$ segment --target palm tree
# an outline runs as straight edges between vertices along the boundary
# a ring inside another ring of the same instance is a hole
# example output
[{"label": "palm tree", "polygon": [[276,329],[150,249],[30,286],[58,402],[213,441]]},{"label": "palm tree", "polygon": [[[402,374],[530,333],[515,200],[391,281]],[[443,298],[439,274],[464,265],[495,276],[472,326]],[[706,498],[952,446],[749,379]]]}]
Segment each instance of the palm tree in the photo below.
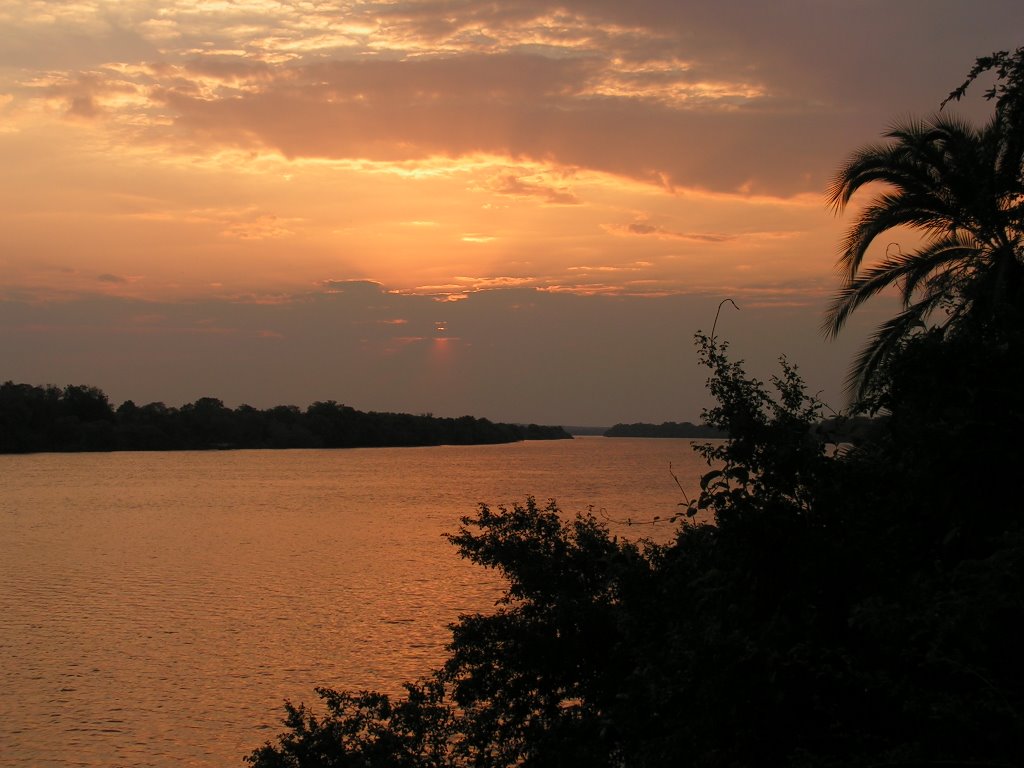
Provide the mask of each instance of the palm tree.
[{"label": "palm tree", "polygon": [[[861,399],[873,387],[879,367],[897,351],[903,341],[930,323],[940,334],[978,323],[983,326],[1008,322],[1024,309],[1024,261],[1022,215],[1024,208],[1020,127],[998,115],[980,129],[954,116],[940,115],[929,121],[911,121],[898,125],[884,135],[890,142],[862,148],[841,168],[827,191],[828,201],[836,212],[842,212],[859,189],[876,181],[886,185],[851,224],[843,242],[838,265],[846,280],[827,312],[822,328],[827,336],[836,336],[854,310],[884,289],[896,285],[902,298],[902,311],[881,325],[857,358],[847,381],[852,394]],[[883,258],[866,268],[863,262],[871,245],[881,236],[897,228],[916,230],[922,237],[920,246],[909,253],[890,243]],[[944,310],[944,319],[930,319],[937,309]]]}]

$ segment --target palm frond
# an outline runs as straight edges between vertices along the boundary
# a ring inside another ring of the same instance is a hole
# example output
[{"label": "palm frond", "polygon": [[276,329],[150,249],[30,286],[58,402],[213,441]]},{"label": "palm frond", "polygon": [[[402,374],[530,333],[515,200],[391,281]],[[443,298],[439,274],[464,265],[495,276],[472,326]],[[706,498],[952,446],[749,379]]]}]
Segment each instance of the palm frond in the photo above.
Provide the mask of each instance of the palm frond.
[{"label": "palm frond", "polygon": [[830,337],[836,336],[852,313],[866,301],[891,285],[900,284],[904,307],[912,303],[913,294],[922,282],[938,271],[947,269],[973,255],[975,250],[968,239],[955,235],[943,240],[931,243],[919,250],[909,253],[900,252],[888,255],[880,262],[857,277],[848,281],[840,290],[827,310],[822,325],[823,334]]},{"label": "palm frond", "polygon": [[927,318],[937,307],[941,300],[939,296],[933,296],[914,304],[881,325],[864,346],[852,365],[846,380],[846,390],[852,400],[861,400],[868,395],[874,383],[874,375],[884,363],[908,336],[912,330],[923,326]]},{"label": "palm frond", "polygon": [[909,227],[934,235],[950,231],[951,225],[949,208],[941,201],[933,197],[914,196],[898,193],[883,193],[861,212],[844,239],[838,260],[839,269],[851,276],[855,276],[870,247],[879,236],[897,227]]},{"label": "palm frond", "polygon": [[949,269],[951,265],[970,262],[978,257],[979,249],[973,238],[968,235],[960,233],[954,233],[946,237],[931,242],[910,256],[915,263],[902,277],[901,292],[904,304],[909,304],[914,293],[923,281],[940,269]]},{"label": "palm frond", "polygon": [[[826,191],[827,203],[837,214],[845,210],[856,193],[870,185],[883,185],[850,225],[840,247],[837,265],[845,281],[827,310],[821,326],[826,336],[836,336],[856,309],[890,285],[898,286],[904,308],[898,315],[880,326],[856,358],[849,380],[851,391],[863,396],[879,368],[940,305],[948,313],[942,325],[951,328],[978,314],[1007,313],[1011,304],[1024,317],[1024,135],[1019,123],[998,114],[989,123],[977,128],[963,118],[947,113],[925,120],[908,120],[895,125],[885,133],[886,143],[868,145],[854,153],[839,170]],[[925,236],[924,244],[910,254],[888,252],[870,268],[863,269],[869,250],[882,236],[898,228],[910,228]]]}]

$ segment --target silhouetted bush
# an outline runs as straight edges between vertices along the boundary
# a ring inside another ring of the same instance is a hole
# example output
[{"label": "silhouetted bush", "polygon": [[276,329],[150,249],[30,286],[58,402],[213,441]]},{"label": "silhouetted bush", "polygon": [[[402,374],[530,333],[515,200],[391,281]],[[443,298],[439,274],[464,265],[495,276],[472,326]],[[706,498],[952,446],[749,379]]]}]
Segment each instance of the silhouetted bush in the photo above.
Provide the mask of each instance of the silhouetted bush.
[{"label": "silhouetted bush", "polygon": [[[1016,647],[1016,627],[1024,624],[1024,535],[1017,506],[977,488],[1006,482],[986,474],[991,452],[974,441],[937,441],[934,432],[909,428],[920,417],[913,390],[927,383],[927,406],[952,415],[962,396],[959,376],[918,382],[893,370],[892,417],[870,442],[835,455],[813,429],[822,410],[788,362],[767,385],[751,377],[712,338],[697,336],[716,406],[704,414],[708,424],[728,432],[731,439],[698,447],[710,463],[698,497],[681,501],[676,539],[666,546],[619,540],[591,515],[565,519],[553,502],[543,509],[532,500],[495,511],[484,505],[450,539],[463,557],[506,577],[505,599],[494,613],[463,616],[454,627],[445,665],[399,697],[318,691],[328,707],[324,716],[290,705],[286,732],[248,757],[254,768],[334,766],[724,766],[1013,765],[1024,747],[1024,662]],[[908,349],[908,366],[939,365],[950,350]],[[1002,467],[1022,460],[1020,448],[1003,444]],[[692,522],[700,509],[713,512],[714,524]]]},{"label": "silhouetted bush", "polygon": [[[828,446],[819,404],[786,359],[768,385],[750,376],[712,336],[697,335],[699,355],[716,405],[704,414],[706,424],[729,438],[697,447],[710,464],[697,498],[681,500],[675,539],[667,545],[621,541],[589,514],[566,520],[553,502],[543,509],[532,500],[495,511],[484,505],[450,539],[463,557],[505,576],[505,597],[495,612],[459,618],[443,666],[399,698],[318,690],[328,709],[321,718],[304,707],[287,707],[286,732],[247,757],[254,768],[377,766],[504,768],[546,766],[739,768],[749,766],[1015,766],[1024,754],[1024,657],[1017,642],[1024,622],[1024,527],[1018,486],[1024,406],[1019,395],[1024,365],[1024,206],[1024,54],[1024,48],[979,60],[955,98],[983,71],[996,70],[996,116],[982,133],[945,119],[899,132],[896,151],[868,147],[843,170],[833,200],[881,178],[895,186],[859,219],[846,246],[847,283],[828,318],[833,332],[861,302],[895,280],[903,290],[906,310],[884,326],[855,370],[861,410],[875,416],[852,446]],[[863,249],[879,232],[910,222],[932,237],[914,254],[891,253],[873,270],[858,272]],[[918,323],[940,308],[947,317],[929,327]],[[712,513],[713,523],[693,522],[700,511]]]}]

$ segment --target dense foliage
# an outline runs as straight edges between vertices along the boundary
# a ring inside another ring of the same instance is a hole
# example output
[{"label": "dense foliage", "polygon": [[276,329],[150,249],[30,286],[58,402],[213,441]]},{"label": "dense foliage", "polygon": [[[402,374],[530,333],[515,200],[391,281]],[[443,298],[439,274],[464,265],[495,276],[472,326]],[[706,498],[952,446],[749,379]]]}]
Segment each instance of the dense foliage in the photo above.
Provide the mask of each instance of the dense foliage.
[{"label": "dense foliage", "polygon": [[554,439],[571,437],[559,427],[504,424],[469,416],[452,418],[390,413],[364,412],[330,401],[313,403],[304,412],[295,406],[280,406],[263,410],[244,405],[230,410],[218,399],[206,397],[178,409],[157,402],[139,407],[129,400],[114,409],[103,391],[88,386],[44,387],[8,382],[0,385],[0,453],[55,451],[162,450],[226,448],[325,448],[500,443],[529,439]]},{"label": "dense foliage", "polygon": [[[1021,106],[1024,47],[1011,55],[1004,52],[980,60],[966,83],[947,98],[959,100],[973,79],[988,69],[997,69],[1001,81],[987,94],[998,102],[989,122],[980,127],[943,113],[927,120],[905,120],[885,134],[888,142],[857,150],[837,174],[829,190],[829,202],[841,212],[859,191],[880,182],[883,186],[853,221],[843,244],[840,265],[846,280],[831,306],[824,327],[829,334],[837,334],[853,311],[882,290],[898,286],[904,310],[881,326],[854,365],[850,384],[858,396],[869,395],[884,378],[873,374],[908,339],[929,325],[954,331],[965,325],[982,326],[994,332],[1024,329],[1024,260],[1021,255],[1024,229],[1024,111]],[[866,265],[868,250],[881,238],[893,239],[902,227],[918,233],[923,241],[916,249],[904,250],[898,242],[889,243],[882,259]]]},{"label": "dense foliage", "polygon": [[[986,445],[970,433],[987,429],[984,394],[962,414],[961,380],[930,387],[926,408],[896,402],[920,385],[917,371],[945,363],[946,347],[920,348],[906,373],[894,371],[893,416],[871,442],[837,455],[814,431],[821,409],[787,361],[768,385],[748,376],[723,345],[699,336],[700,349],[718,405],[706,414],[708,423],[730,432],[734,439],[700,447],[711,463],[698,498],[685,501],[675,541],[663,546],[619,540],[592,516],[563,517],[553,502],[542,508],[533,500],[495,511],[484,505],[450,538],[464,558],[503,573],[508,585],[504,601],[493,614],[465,616],[454,626],[448,661],[430,679],[409,686],[406,697],[321,690],[327,713],[289,705],[286,733],[249,756],[255,768],[312,768],[322,766],[842,766],[947,764],[1014,765],[1024,750],[1024,660],[1015,648],[1016,627],[1024,624],[1024,530],[1015,504],[999,497],[998,483],[978,481],[1021,460],[1023,452],[1009,441]],[[702,509],[713,513],[714,524],[692,521]],[[929,428],[925,411],[950,419]]]},{"label": "dense foliage", "polygon": [[[768,384],[750,376],[714,336],[697,335],[698,351],[715,404],[704,420],[730,437],[698,447],[709,463],[698,498],[681,500],[675,539],[666,546],[619,540],[591,515],[566,519],[554,504],[540,507],[532,498],[509,508],[480,507],[450,539],[462,556],[507,578],[505,598],[493,613],[464,616],[453,627],[448,659],[440,669],[399,696],[319,690],[326,712],[288,704],[285,733],[248,756],[253,768],[603,766],[738,768],[742,766],[1016,766],[1024,753],[1024,659],[1017,642],[1024,619],[1024,520],[1013,476],[1022,464],[1024,334],[1012,319],[1016,288],[996,313],[976,309],[996,304],[982,243],[964,240],[958,247],[975,249],[955,279],[931,270],[905,272],[940,293],[953,321],[895,335],[872,361],[866,409],[885,417],[857,424],[857,446],[828,444],[819,401],[808,394],[796,368],[785,359]],[[1007,84],[1024,81],[1023,49],[994,59]],[[1003,202],[999,215],[1018,216],[1016,201]],[[975,238],[959,225],[944,236]],[[1013,239],[1011,271],[1023,260]]]}]

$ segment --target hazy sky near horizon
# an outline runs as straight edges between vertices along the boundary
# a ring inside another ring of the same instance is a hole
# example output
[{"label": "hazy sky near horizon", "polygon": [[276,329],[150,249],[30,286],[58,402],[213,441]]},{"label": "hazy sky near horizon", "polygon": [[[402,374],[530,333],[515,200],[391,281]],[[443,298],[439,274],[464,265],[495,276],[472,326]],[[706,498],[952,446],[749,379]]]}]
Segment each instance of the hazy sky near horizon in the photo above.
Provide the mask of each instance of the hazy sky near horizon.
[{"label": "hazy sky near horizon", "polygon": [[[58,2],[0,0],[0,381],[99,385],[113,399],[179,405],[205,395],[258,406],[332,399],[365,410],[394,410],[569,424],[696,419],[706,401],[691,342],[694,330],[709,330],[719,301],[730,296],[742,309],[724,313],[718,330],[763,378],[786,353],[837,408],[849,357],[892,304],[868,307],[838,342],[823,342],[817,330],[823,308],[838,284],[832,267],[844,222],[826,208],[822,191],[842,159],[902,117],[927,116],[964,77],[976,57],[1023,44],[1024,5],[1017,0],[803,0],[491,2],[308,2],[149,0]],[[977,119],[989,113],[978,89],[957,109]]]}]

